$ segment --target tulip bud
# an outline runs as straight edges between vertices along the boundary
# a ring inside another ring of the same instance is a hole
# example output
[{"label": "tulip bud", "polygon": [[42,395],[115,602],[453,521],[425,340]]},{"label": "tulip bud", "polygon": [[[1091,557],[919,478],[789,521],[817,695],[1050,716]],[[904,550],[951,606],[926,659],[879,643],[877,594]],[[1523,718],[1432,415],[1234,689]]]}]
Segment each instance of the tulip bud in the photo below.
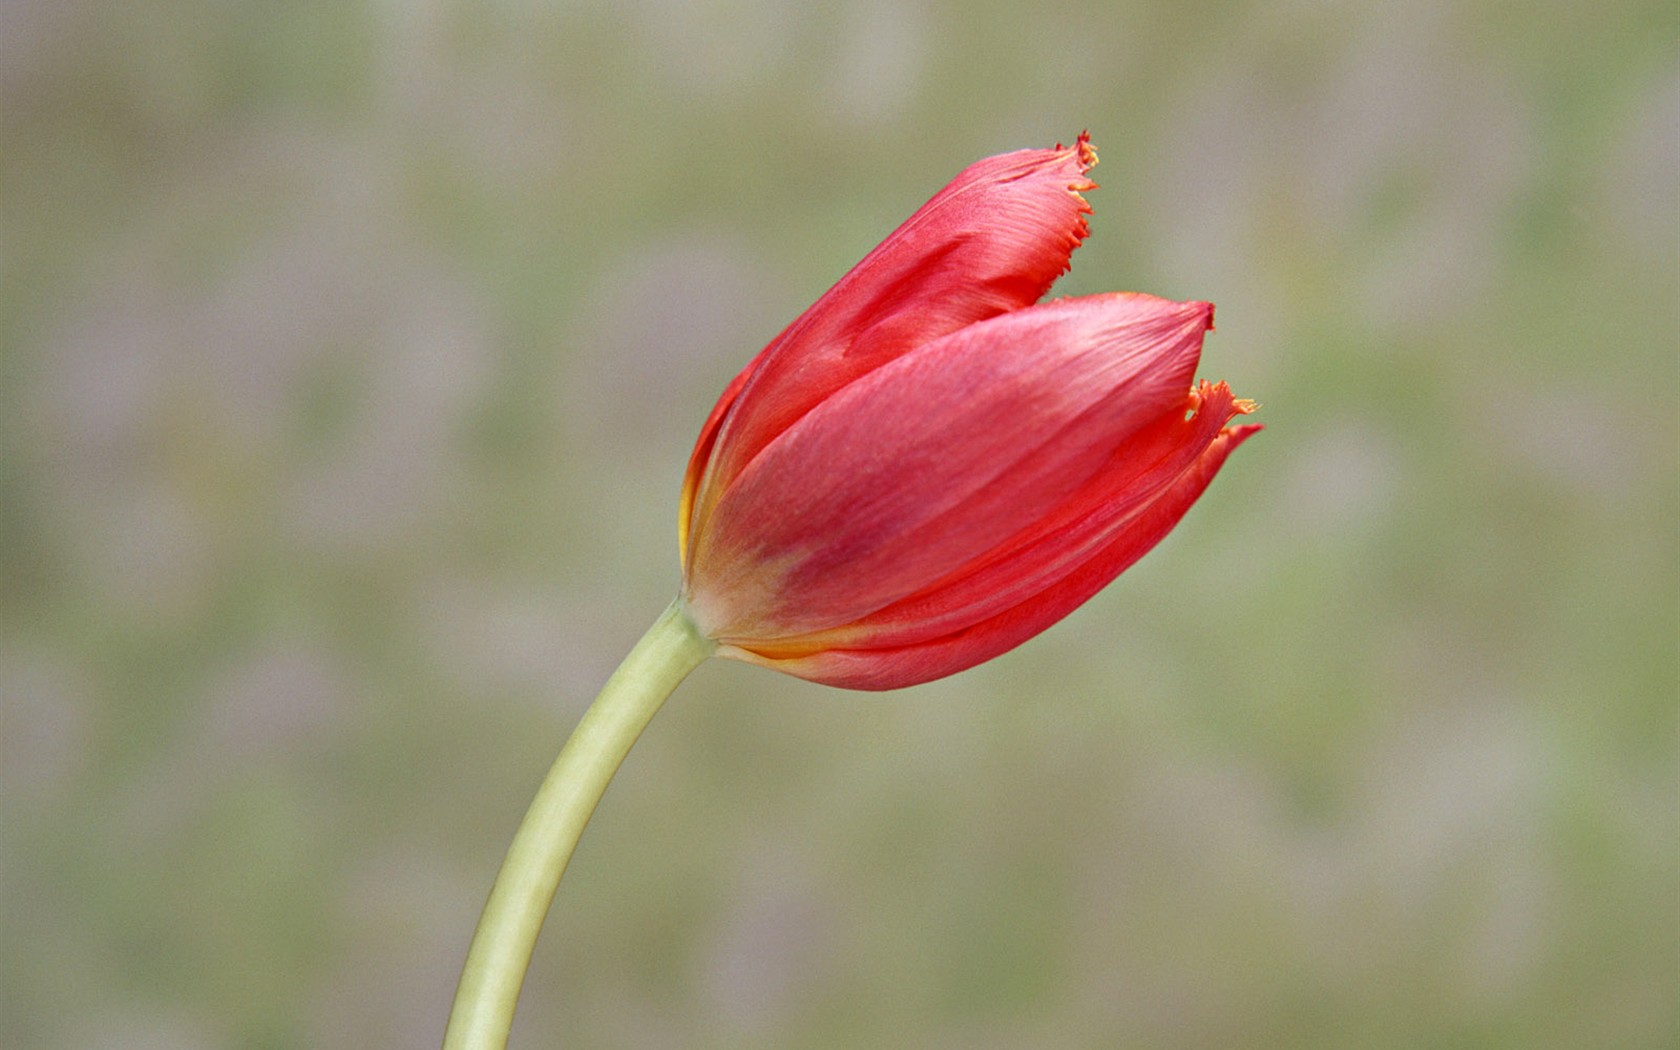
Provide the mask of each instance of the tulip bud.
[{"label": "tulip bud", "polygon": [[1020,151],[982,160],[961,173],[779,335],[728,387],[701,431],[685,479],[679,522],[684,596],[695,624],[725,655],[839,687],[888,690],[953,674],[1014,647],[1067,615],[1160,541],[1202,492],[1231,451],[1260,427],[1224,425],[1254,408],[1223,385],[1193,382],[1204,335],[1212,326],[1212,305],[1117,292],[1038,303],[1084,237],[1094,151],[1083,134],[1071,148]]}]

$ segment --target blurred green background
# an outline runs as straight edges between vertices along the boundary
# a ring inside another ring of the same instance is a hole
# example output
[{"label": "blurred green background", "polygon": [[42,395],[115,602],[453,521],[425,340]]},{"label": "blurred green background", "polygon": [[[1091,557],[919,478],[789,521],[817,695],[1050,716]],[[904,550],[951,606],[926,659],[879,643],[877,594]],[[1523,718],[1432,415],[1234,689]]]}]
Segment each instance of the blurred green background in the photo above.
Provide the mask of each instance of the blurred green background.
[{"label": "blurred green background", "polygon": [[1652,1047],[1680,1045],[1680,585],[1677,581],[1676,329],[1680,329],[1680,6],[1653,2],[1067,3],[408,3],[11,0],[0,11],[0,1046],[24,1048],[349,1048],[435,1045],[473,921],[525,801],[586,701],[674,590],[676,491],[694,433],[724,382],[778,329],[962,166],[986,154],[1091,134],[1103,152],[1091,236],[1060,292],[1136,289],[1220,305],[1203,372],[1262,402],[1265,425],[1167,543],[1086,608],[1013,654],[954,679],[884,697],[830,691],[736,664],[702,667],[655,722],[599,810],[541,941],[514,1038],[519,1047]]}]

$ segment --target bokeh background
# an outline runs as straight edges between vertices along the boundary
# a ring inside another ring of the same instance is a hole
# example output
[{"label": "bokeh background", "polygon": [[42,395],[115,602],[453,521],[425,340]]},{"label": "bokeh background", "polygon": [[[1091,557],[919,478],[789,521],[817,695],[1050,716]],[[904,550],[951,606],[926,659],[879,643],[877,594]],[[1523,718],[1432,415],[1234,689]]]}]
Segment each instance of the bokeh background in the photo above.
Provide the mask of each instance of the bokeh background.
[{"label": "bokeh background", "polygon": [[1265,424],[1166,544],[1070,620],[988,667],[898,695],[843,694],[727,663],[697,671],[639,744],[592,825],[541,941],[514,1038],[516,1047],[1656,1047],[1680,1045],[1680,615],[1676,333],[1680,326],[1680,6],[1652,2],[1183,3],[680,0],[544,3],[7,0],[0,27],[0,1046],[24,1048],[349,1048],[434,1046],[477,911],[525,801],[585,703],[675,588],[674,500],[691,439],[719,389],[756,349],[923,200],[974,158],[1091,132],[1102,151],[1092,232],[1061,292],[1137,289],[1220,305],[1203,372],[1262,402]]}]

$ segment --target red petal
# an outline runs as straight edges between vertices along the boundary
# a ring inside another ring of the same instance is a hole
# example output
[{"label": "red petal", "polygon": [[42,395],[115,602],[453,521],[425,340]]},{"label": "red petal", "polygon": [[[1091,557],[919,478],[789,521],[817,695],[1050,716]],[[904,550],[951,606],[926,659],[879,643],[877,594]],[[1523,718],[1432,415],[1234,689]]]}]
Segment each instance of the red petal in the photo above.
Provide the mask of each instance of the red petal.
[{"label": "red petal", "polygon": [[1083,176],[1096,161],[1095,153],[1083,133],[1073,147],[1018,151],[988,158],[967,168],[870,253],[764,349],[730,385],[702,429],[687,470],[679,515],[679,538],[685,557],[720,491],[777,435],[838,389],[913,348],[982,319],[1036,303],[1068,266],[1070,255],[1088,232],[1084,216],[1090,209],[1079,192],[1095,185]]},{"label": "red petal", "polygon": [[1226,385],[1203,382],[1186,401],[1191,417],[1174,408],[1116,449],[1107,464],[1078,492],[1059,507],[959,571],[915,595],[842,628],[801,640],[801,648],[892,648],[936,639],[995,616],[1051,587],[1135,525],[1137,520],[1199,464],[1209,448],[1219,442],[1225,423],[1252,405],[1237,401]]},{"label": "red petal", "polygon": [[1004,653],[1054,624],[1091,597],[1158,543],[1175,525],[1206,488],[1231,451],[1261,427],[1251,425],[1223,429],[1186,472],[1137,513],[1100,550],[1055,582],[1018,604],[949,635],[919,643],[886,648],[827,649],[783,656],[731,646],[720,650],[720,654],[763,665],[804,678],[841,687],[874,690],[898,688],[947,676]]},{"label": "red petal", "polygon": [[724,642],[754,647],[854,623],[957,572],[1055,511],[1110,465],[1117,448],[1166,412],[1182,416],[1185,396],[1212,313],[1207,303],[1177,303],[1141,295],[1104,295],[1046,303],[982,322],[914,350],[833,395],[782,434],[731,485],[695,542],[691,567],[690,604],[710,635]]}]

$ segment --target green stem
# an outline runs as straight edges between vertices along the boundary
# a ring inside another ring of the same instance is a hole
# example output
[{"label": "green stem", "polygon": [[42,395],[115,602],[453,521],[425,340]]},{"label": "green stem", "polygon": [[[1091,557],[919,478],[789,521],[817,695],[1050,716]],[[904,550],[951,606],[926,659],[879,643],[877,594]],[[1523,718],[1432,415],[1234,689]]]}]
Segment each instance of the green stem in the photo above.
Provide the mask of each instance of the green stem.
[{"label": "green stem", "polygon": [[582,718],[540,787],[515,835],[493,887],[468,952],[444,1040],[444,1050],[498,1050],[506,1046],[516,1004],[539,931],[563,873],[588,820],[626,754],[667,697],[685,676],[713,653],[716,644],[698,634],[680,598],[672,603],[624,659]]}]

